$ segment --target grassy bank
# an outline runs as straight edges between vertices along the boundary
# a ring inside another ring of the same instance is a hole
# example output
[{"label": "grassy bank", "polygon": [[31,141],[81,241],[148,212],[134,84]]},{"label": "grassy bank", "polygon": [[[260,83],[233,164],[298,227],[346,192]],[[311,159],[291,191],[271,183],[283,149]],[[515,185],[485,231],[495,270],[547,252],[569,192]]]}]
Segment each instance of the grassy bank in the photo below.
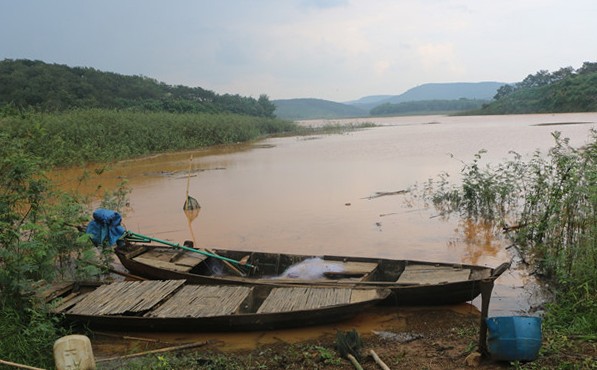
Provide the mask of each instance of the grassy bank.
[{"label": "grassy bank", "polygon": [[299,129],[297,125],[288,121],[270,118],[229,114],[187,114],[121,111],[98,109],[87,109],[48,114],[34,112],[0,118],[0,131],[23,144],[24,150],[34,156],[45,158],[50,166],[63,166],[80,165],[92,162],[108,162],[163,152],[193,149],[216,145],[248,141],[271,135],[295,132]]}]

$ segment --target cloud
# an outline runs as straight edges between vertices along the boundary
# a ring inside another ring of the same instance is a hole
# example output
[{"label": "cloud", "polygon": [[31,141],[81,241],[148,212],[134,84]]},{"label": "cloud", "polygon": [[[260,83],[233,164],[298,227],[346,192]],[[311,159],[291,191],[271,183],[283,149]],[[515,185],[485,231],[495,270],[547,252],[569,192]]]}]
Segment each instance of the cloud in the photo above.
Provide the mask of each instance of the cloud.
[{"label": "cloud", "polygon": [[226,1],[182,0],[167,2],[156,0],[104,0],[100,2],[23,0],[0,2],[0,58],[26,58],[71,65],[80,65],[126,74],[142,74],[170,84],[198,86],[218,92],[255,96],[265,93],[274,98],[313,97],[342,101],[377,94],[397,94],[425,82],[492,80],[514,82],[541,69],[556,69],[567,66],[579,67],[585,61],[595,61],[597,23],[593,19],[597,6],[594,0],[563,2],[556,0],[501,1],[431,0],[295,0]]},{"label": "cloud", "polygon": [[349,0],[300,0],[300,6],[306,8],[314,8],[325,9],[332,8],[340,6],[345,6],[349,4]]}]

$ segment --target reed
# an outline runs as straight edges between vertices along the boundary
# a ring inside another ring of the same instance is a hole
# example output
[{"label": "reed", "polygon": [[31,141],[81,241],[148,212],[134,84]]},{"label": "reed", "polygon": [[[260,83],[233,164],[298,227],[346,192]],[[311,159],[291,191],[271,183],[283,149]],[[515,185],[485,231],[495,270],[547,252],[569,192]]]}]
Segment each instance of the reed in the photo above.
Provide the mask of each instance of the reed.
[{"label": "reed", "polygon": [[22,142],[28,152],[33,155],[45,158],[50,165],[57,166],[79,165],[92,162],[107,162],[163,152],[193,149],[216,145],[250,141],[266,136],[297,131],[298,126],[291,122],[270,118],[229,114],[183,114],[160,112],[123,111],[100,109],[86,109],[48,114],[33,112],[0,118],[0,131]]}]

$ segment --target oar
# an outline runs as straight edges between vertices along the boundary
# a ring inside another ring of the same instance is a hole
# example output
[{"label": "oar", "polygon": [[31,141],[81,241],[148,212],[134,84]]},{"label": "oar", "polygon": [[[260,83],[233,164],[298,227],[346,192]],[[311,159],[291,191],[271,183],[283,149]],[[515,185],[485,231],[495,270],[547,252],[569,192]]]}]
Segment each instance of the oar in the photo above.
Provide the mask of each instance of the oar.
[{"label": "oar", "polygon": [[255,266],[251,264],[239,261],[202,250],[188,247],[175,243],[167,241],[132,232],[127,230],[125,233],[125,238],[131,236],[130,240],[139,241],[153,241],[167,245],[175,248],[179,248],[184,250],[201,254],[221,260],[225,262],[229,262],[235,264],[239,266],[246,266],[251,268],[255,268]]}]

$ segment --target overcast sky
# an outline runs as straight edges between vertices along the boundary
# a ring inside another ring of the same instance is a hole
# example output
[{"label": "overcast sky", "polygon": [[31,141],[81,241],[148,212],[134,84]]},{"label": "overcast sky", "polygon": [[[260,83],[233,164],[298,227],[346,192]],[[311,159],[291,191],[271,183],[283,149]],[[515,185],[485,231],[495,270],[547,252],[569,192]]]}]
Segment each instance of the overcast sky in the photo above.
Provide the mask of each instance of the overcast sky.
[{"label": "overcast sky", "polygon": [[73,66],[82,66],[129,75],[144,75],[172,85],[198,86],[221,94],[226,93],[257,97],[265,93],[272,99],[312,97],[342,102],[370,95],[396,95],[418,85],[433,82],[475,82],[484,81],[517,82],[542,69],[552,71],[569,66],[577,69],[586,61],[597,62],[597,0],[255,0],[53,0],[0,0],[0,59],[30,59]]}]

